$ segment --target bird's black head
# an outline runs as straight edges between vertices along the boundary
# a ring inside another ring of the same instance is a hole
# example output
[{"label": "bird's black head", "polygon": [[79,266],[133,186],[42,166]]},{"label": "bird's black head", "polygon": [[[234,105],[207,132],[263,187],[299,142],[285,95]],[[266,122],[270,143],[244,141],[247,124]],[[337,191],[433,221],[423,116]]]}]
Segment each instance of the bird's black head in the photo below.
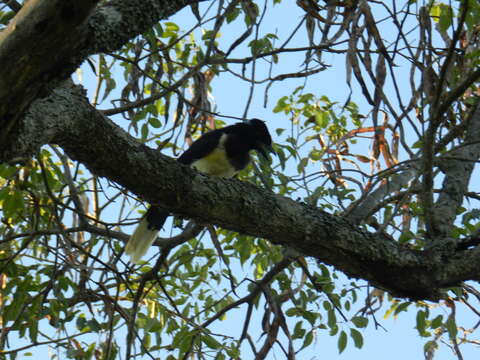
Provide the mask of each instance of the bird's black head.
[{"label": "bird's black head", "polygon": [[250,133],[253,135],[254,143],[254,149],[259,151],[267,160],[268,158],[267,152],[273,152],[272,145],[272,139],[267,127],[263,121],[258,119],[251,119],[246,122],[250,129]]}]

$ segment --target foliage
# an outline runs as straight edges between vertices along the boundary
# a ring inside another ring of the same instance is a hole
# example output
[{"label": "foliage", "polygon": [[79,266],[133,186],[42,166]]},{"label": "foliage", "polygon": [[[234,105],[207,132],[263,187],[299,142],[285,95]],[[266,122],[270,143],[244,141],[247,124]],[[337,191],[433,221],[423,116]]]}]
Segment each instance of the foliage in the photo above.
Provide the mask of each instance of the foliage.
[{"label": "foliage", "polygon": [[[388,235],[405,246],[424,250],[436,229],[432,214],[448,172],[441,164],[452,160],[468,136],[468,121],[478,103],[480,6],[476,0],[451,3],[408,1],[399,8],[378,2],[300,0],[294,5],[284,1],[218,1],[202,3],[195,21],[191,15],[164,20],[114,53],[97,55],[77,73],[86,77],[91,103],[145,143],[175,157],[203,132],[238,119],[240,108],[226,110],[212,100],[225,93],[225,83],[231,81],[232,95],[245,94],[244,117],[253,111],[254,99],[263,89],[270,128],[276,136],[276,159],[270,164],[260,159],[238,177],[333,213],[354,219],[361,202],[417,161],[428,167],[361,214],[362,226]],[[36,157],[21,165],[0,164],[1,235],[0,248],[0,349],[12,359],[45,344],[54,350],[52,358],[90,359],[141,358],[186,359],[267,358],[274,350],[291,360],[309,350],[321,336],[335,336],[340,354],[348,347],[363,348],[365,328],[381,326],[377,314],[397,317],[408,311],[416,312],[415,330],[425,340],[424,355],[429,360],[444,342],[461,358],[460,346],[478,343],[475,330],[457,325],[457,309],[465,306],[478,315],[480,296],[473,283],[446,290],[444,300],[436,304],[397,299],[361,281],[348,279],[333,268],[255,238],[207,225],[193,237],[181,236],[194,226],[177,221],[162,236],[167,236],[140,266],[133,266],[121,255],[126,239],[143,211],[140,201],[107,180],[98,178],[53,145],[42,149]],[[457,240],[478,234],[478,195],[474,186],[456,206],[450,235]],[[302,15],[281,29],[270,28],[277,10]],[[325,84],[322,77],[345,66],[345,83]],[[0,12],[0,24],[6,25],[16,12],[5,9]],[[344,96],[330,94],[333,87],[343,88]],[[15,347],[15,338],[23,339],[27,345]]]}]

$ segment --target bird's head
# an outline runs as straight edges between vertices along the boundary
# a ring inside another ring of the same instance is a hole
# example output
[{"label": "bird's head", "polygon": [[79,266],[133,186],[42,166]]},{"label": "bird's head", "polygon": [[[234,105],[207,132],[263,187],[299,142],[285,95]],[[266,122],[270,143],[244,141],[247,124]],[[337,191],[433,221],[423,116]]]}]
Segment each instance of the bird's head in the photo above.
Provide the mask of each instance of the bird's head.
[{"label": "bird's head", "polygon": [[273,152],[272,143],[272,139],[267,127],[264,121],[253,118],[255,119],[248,120],[247,124],[250,128],[250,132],[253,136],[254,143],[253,146],[254,149],[259,151],[265,159],[268,159],[268,152]]}]

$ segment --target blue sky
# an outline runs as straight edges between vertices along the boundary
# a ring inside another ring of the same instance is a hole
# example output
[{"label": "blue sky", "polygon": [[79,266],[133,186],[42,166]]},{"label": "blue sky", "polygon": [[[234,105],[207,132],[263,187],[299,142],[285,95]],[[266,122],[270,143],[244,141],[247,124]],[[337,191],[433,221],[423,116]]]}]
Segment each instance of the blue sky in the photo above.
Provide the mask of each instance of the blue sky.
[{"label": "blue sky", "polygon": [[[371,321],[364,333],[364,347],[359,350],[355,348],[350,339],[348,348],[339,357],[337,347],[337,337],[331,337],[319,331],[313,346],[299,355],[299,359],[341,359],[345,360],[372,359],[382,359],[387,358],[391,360],[423,359],[423,345],[428,339],[420,337],[415,329],[415,310],[400,314],[397,318],[390,317],[387,321],[382,318],[387,308],[386,306],[375,315],[385,329],[375,329]],[[345,83],[345,60],[343,56],[325,55],[324,60],[330,67],[325,71],[308,80],[306,84],[306,91],[314,92],[318,96],[326,95],[333,101],[343,102],[349,97],[349,90]],[[212,81],[212,94],[218,113],[242,117],[250,90],[249,86],[230,75],[225,74]],[[290,93],[298,86],[303,85],[304,79],[276,83],[269,89],[269,101],[266,108],[263,106],[265,85],[256,86],[252,102],[248,112],[249,117],[258,117],[267,121],[269,127],[274,128],[281,126],[288,127],[289,122],[282,113],[275,114],[271,111],[279,98]],[[262,31],[277,33],[280,43],[301,19],[302,13],[292,2],[290,6],[275,6],[272,12],[262,26]],[[304,59],[293,56],[286,56],[275,71],[279,73],[297,71]],[[193,25],[196,21],[189,9],[185,9],[168,20],[184,24],[186,29],[188,24]],[[215,323],[214,329],[221,331],[223,327],[230,328],[244,320],[239,314],[238,318],[229,315],[227,321]],[[351,99],[358,104],[365,114],[371,110],[356,86]],[[471,317],[470,313],[465,312],[459,318],[459,322],[467,328],[472,326],[479,320]],[[88,66],[82,66],[84,74],[84,84],[91,92],[94,85]],[[457,359],[446,346],[442,346],[435,359]],[[292,46],[305,46],[306,40],[305,33],[301,31],[292,40]],[[464,359],[479,358],[474,347],[462,347]],[[222,42],[237,38],[238,34],[233,27],[231,32],[222,33]],[[269,359],[283,359],[283,354],[277,350]],[[47,353],[46,347],[42,348],[43,355]],[[281,142],[283,138],[278,138],[274,141]],[[242,57],[240,52],[239,54],[232,57]],[[457,309],[461,315],[463,309]],[[364,149],[367,154],[371,149]],[[294,168],[287,171],[295,172]],[[283,0],[285,5],[289,0]],[[104,107],[110,107],[107,102]],[[203,7],[209,6],[202,3]],[[440,313],[443,309],[437,309]]]},{"label": "blue sky", "polygon": [[[375,329],[371,321],[364,334],[364,347],[359,350],[354,347],[351,340],[345,352],[338,356],[337,337],[331,337],[326,333],[318,332],[315,345],[301,353],[300,359],[339,359],[348,360],[388,358],[392,360],[423,359],[423,346],[429,338],[421,338],[415,328],[416,310],[383,320],[383,316],[389,306],[384,306],[376,315],[383,328]],[[314,93],[319,97],[326,94],[333,102],[345,103],[350,91],[346,85],[345,56],[325,54],[323,59],[330,68],[307,80],[305,91]],[[223,74],[212,81],[212,99],[216,107],[216,111],[221,114],[240,117],[244,112],[250,89],[249,85],[228,74]],[[304,85],[304,79],[276,82],[269,90],[268,103],[264,108],[265,84],[256,86],[248,113],[248,117],[257,117],[266,120],[270,128],[288,127],[289,121],[282,113],[275,114],[271,111],[279,98],[290,93],[299,85]],[[303,13],[293,4],[286,6],[288,1],[284,0],[282,5],[273,7],[261,27],[261,31],[275,33],[279,38],[278,42],[282,43],[301,19]],[[298,56],[289,55],[282,56],[279,66],[275,67],[275,74],[294,72],[300,68],[304,59]],[[167,21],[179,23],[181,28],[188,29],[197,22],[188,7]],[[356,102],[364,114],[368,114],[371,109],[363,97],[362,93],[353,81],[352,101]],[[217,322],[213,328],[221,331],[223,327],[230,328],[243,320],[239,311],[239,318],[229,316],[225,322]],[[235,26],[230,26],[230,31],[222,33],[219,41],[227,43],[238,36],[241,28],[239,24],[237,33]],[[292,40],[289,47],[297,47],[306,46],[306,34],[302,29]],[[435,359],[457,359],[446,345],[441,347]],[[477,319],[471,319],[466,311],[464,316],[459,316],[459,323],[463,323],[466,327],[473,326]],[[474,359],[475,349],[471,346],[462,348],[464,359]],[[250,55],[244,51],[233,53],[231,57],[240,57]],[[277,349],[276,356],[270,355],[271,359],[283,359],[282,354]],[[266,63],[259,62],[257,71],[260,75]],[[205,8],[209,5],[205,3],[201,6]],[[463,309],[457,309],[461,315]],[[363,149],[367,154],[370,149]],[[277,137],[276,142],[283,141]],[[409,92],[406,86],[403,91]],[[286,170],[294,172],[294,168]],[[202,34],[197,32],[198,37]]]},{"label": "blue sky", "polygon": [[[396,317],[390,316],[387,320],[382,319],[389,306],[384,306],[376,315],[383,328],[375,329],[371,321],[364,334],[364,347],[359,350],[354,347],[351,340],[344,353],[338,355],[337,336],[331,337],[319,331],[315,346],[301,353],[300,359],[335,359],[350,360],[387,358],[391,360],[424,359],[423,346],[430,338],[421,338],[416,329],[416,313],[414,306],[410,306],[410,311],[401,313]],[[331,67],[306,81],[306,92],[312,92],[319,96],[326,95],[332,100],[343,104],[350,94],[346,82],[345,56],[325,54],[324,61]],[[250,88],[231,75],[223,75],[212,82],[212,94],[219,113],[241,117]],[[274,114],[272,110],[279,98],[290,93],[298,86],[304,83],[303,79],[275,83],[269,90],[269,101],[266,109],[264,105],[264,93],[265,85],[256,86],[252,103],[249,112],[249,117],[259,117],[265,119],[270,126],[284,126],[286,119],[283,113]],[[274,6],[270,14],[265,20],[261,28],[263,32],[270,32],[278,34],[280,44],[299,22],[303,14],[293,3],[288,6],[288,1],[284,0],[281,6]],[[287,55],[285,60],[280,61],[280,66],[275,69],[275,73],[292,72],[299,69],[303,60],[302,58]],[[467,328],[472,327],[479,321],[465,306],[457,308],[457,323]],[[371,109],[353,79],[352,83],[354,91],[351,99],[358,104],[362,113],[367,114]],[[441,345],[434,358],[439,360],[458,359],[446,345]],[[464,359],[478,359],[478,346],[461,346]],[[171,20],[186,24],[194,20],[189,10],[185,9]],[[306,46],[306,33],[301,31],[292,40],[290,47]],[[235,39],[239,33],[233,30],[231,33],[222,32],[221,40]],[[432,303],[432,313],[444,314],[445,319],[448,315],[444,309]],[[401,91],[408,95],[407,73],[403,76],[404,82],[400,82]],[[383,27],[386,36],[390,36],[396,30]],[[277,359],[283,359],[281,352],[276,352]],[[402,60],[397,58],[398,65],[402,65]],[[365,153],[369,153],[371,149],[364,149]],[[408,139],[413,141],[415,135]],[[404,61],[403,66],[409,65]],[[416,25],[412,22],[412,28]]]}]

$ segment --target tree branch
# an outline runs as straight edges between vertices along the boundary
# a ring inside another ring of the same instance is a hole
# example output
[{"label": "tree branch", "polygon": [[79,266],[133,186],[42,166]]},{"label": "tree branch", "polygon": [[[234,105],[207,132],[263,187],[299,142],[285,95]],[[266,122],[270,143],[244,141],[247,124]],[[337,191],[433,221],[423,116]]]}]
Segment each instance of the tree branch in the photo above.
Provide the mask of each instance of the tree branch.
[{"label": "tree branch", "polygon": [[4,145],[14,137],[18,121],[34,99],[47,95],[61,81],[65,79],[89,56],[98,52],[113,51],[118,49],[129,40],[150,28],[161,19],[167,18],[186,6],[203,0],[117,0],[103,3],[92,12],[98,0],[32,0],[27,2],[5,30],[0,32],[0,154]]},{"label": "tree branch", "polygon": [[83,46],[83,41],[77,38],[79,26],[87,17],[96,4],[95,0],[76,1],[72,0],[31,0],[25,4],[5,30],[0,33],[0,88],[0,127],[1,133],[0,144],[5,142],[10,135],[10,131],[29,104],[44,91],[51,82],[67,76],[73,71],[78,63],[71,63],[72,56]]},{"label": "tree branch", "polygon": [[[20,78],[19,85],[11,91],[15,94],[26,94],[26,98],[0,107],[0,118],[10,134],[0,146],[0,161],[11,161],[23,157],[30,157],[42,144],[59,144],[71,158],[82,163],[95,174],[112,180],[153,204],[160,204],[177,214],[194,219],[199,223],[211,223],[248,235],[265,238],[274,243],[292,248],[304,255],[313,257],[324,263],[335,266],[349,276],[363,279],[396,295],[419,299],[440,299],[442,287],[454,285],[461,281],[478,278],[479,248],[465,250],[445,259],[433,249],[424,252],[402,246],[381,234],[367,232],[343,218],[329,214],[318,209],[269,192],[251,184],[233,179],[221,179],[204,176],[185,166],[140,143],[90,105],[84,95],[82,88],[67,81],[53,91],[48,97],[34,101],[24,117],[17,113],[10,118],[4,114],[25,109],[49,80],[58,81],[67,72],[62,69],[60,77],[52,73],[46,63],[43,72],[25,74],[32,84]],[[119,0],[103,4],[80,30],[68,28],[70,34],[79,34],[79,43],[86,39],[85,34],[95,34],[80,56],[73,47],[52,63],[72,66],[72,58],[81,61],[91,51],[105,49],[102,41],[119,46],[132,35],[151,24],[137,24],[134,31],[113,33],[112,29],[126,21],[141,22],[144,18],[137,19],[134,5],[141,7],[138,14],[147,14],[145,6],[151,6],[150,15],[146,15],[151,22],[159,16],[167,16],[193,0],[172,2],[164,0]],[[2,50],[6,45],[0,41],[0,62],[6,69],[11,61]],[[0,86],[14,80],[0,73]],[[413,168],[404,172],[405,178],[412,178],[418,170]],[[32,55],[31,64],[38,54]],[[132,12],[128,17],[127,6]],[[105,39],[98,38],[103,32]],[[3,93],[6,98],[13,95]],[[31,2],[42,4],[41,0]],[[406,181],[398,181],[398,186]]]},{"label": "tree branch", "polygon": [[438,162],[441,170],[445,173],[441,191],[438,198],[433,207],[432,212],[434,219],[435,229],[441,236],[446,237],[450,236],[453,224],[457,216],[458,207],[462,205],[465,195],[468,191],[469,182],[476,162],[480,157],[480,101],[477,100],[475,105],[472,109],[470,114],[466,120],[467,123],[465,132],[466,136],[464,142],[467,145],[461,146],[446,154],[442,160]]},{"label": "tree branch", "polygon": [[[357,200],[346,212],[345,217],[351,222],[355,224],[359,224],[364,221],[366,216],[372,214],[372,212],[386,196],[397,192],[406,187],[411,180],[418,176],[420,172],[419,165],[417,162],[413,161],[407,165],[400,169],[397,174],[390,177],[376,189],[370,193],[368,193],[363,197]],[[393,171],[395,170],[391,169],[389,170]]]},{"label": "tree branch", "polygon": [[[79,86],[66,83],[54,92],[56,107],[52,107],[47,99],[37,101],[26,118],[29,124],[40,123],[40,118],[46,119],[48,126],[43,140],[60,145],[71,158],[80,161],[94,173],[116,182],[153,204],[161,204],[177,214],[194,219],[199,223],[212,223],[234,231],[268,239],[273,243],[294,248],[305,256],[311,256],[327,264],[333,265],[352,277],[362,278],[397,295],[418,298],[439,299],[441,287],[454,284],[454,280],[467,280],[461,274],[472,276],[472,269],[457,268],[454,262],[462,262],[461,258],[448,259],[453,263],[448,264],[433,252],[421,252],[404,247],[380,234],[368,233],[344,219],[262,189],[245,182],[229,179],[218,179],[202,175],[187,167],[138,142],[90,105]],[[35,132],[28,126],[30,137],[42,138],[43,129],[37,127]],[[480,257],[474,250],[467,250],[471,257]],[[29,144],[28,139],[24,137],[23,144]],[[404,273],[412,274],[405,278]]]}]

